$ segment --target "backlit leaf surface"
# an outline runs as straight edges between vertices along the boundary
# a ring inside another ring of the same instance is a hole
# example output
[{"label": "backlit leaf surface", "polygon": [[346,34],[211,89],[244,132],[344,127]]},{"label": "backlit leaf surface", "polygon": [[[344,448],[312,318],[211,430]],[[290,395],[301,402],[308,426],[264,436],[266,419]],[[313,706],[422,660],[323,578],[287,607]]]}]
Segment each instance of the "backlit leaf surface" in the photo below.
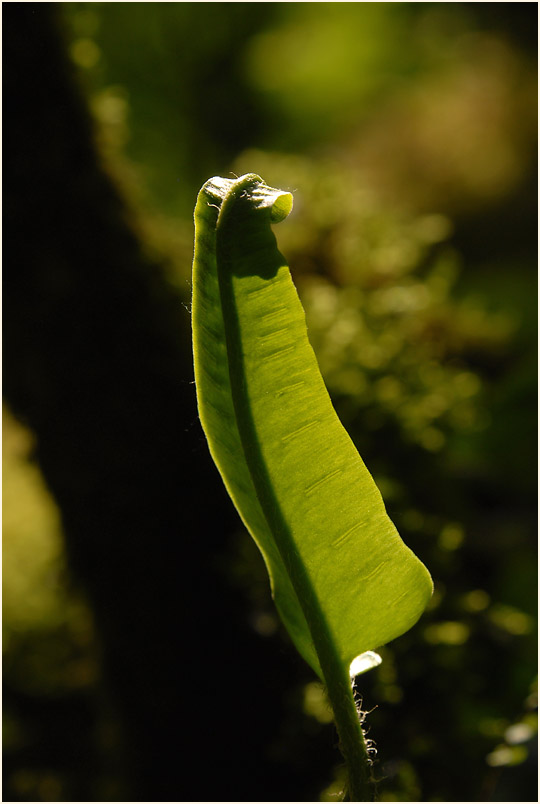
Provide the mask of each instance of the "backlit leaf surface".
[{"label": "backlit leaf surface", "polygon": [[200,418],[215,462],[242,519],[261,550],[269,573],[276,607],[299,651],[320,676],[326,662],[337,656],[347,667],[358,654],[377,648],[410,629],[425,608],[432,591],[431,579],[425,567],[402,541],[385,510],[380,493],[333,408],[308,339],[304,312],[284,259],[279,251],[270,225],[286,217],[292,206],[291,194],[269,188],[253,173],[237,179],[212,178],[200,191],[195,212],[196,235],[193,274],[193,341],[196,383]]}]

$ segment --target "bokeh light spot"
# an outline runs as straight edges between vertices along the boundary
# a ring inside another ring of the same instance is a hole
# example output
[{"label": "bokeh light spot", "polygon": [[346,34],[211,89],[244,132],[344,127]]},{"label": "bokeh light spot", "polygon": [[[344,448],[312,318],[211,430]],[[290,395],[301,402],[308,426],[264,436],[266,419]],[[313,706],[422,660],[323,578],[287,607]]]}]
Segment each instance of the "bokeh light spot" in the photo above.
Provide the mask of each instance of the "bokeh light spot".
[{"label": "bokeh light spot", "polygon": [[94,40],[87,38],[80,38],[73,42],[70,49],[71,56],[74,62],[80,67],[86,69],[90,69],[97,65],[101,57],[101,53],[100,49]]}]

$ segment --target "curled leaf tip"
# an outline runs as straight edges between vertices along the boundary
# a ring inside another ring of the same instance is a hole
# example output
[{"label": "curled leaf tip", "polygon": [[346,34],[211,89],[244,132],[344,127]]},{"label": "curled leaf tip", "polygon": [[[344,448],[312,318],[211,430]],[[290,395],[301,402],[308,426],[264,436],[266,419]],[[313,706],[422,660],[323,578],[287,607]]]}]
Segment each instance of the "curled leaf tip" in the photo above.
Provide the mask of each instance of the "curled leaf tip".
[{"label": "curled leaf tip", "polygon": [[293,206],[293,193],[268,186],[261,177],[254,173],[249,173],[233,179],[216,176],[208,180],[203,187],[203,191],[207,198],[220,208],[227,197],[234,198],[242,198],[247,200],[253,209],[265,209],[270,211],[270,223],[278,223],[289,215]]},{"label": "curled leaf tip", "polygon": [[291,193],[287,192],[283,192],[277,195],[271,210],[271,223],[278,223],[288,216],[292,210],[293,204],[293,197]]}]

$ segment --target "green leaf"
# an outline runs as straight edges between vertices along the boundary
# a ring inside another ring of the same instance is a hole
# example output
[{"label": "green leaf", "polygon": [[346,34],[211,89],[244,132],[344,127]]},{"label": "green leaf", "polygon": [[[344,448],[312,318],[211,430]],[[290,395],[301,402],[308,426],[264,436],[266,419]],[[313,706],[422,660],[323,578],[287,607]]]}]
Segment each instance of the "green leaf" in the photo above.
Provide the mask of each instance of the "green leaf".
[{"label": "green leaf", "polygon": [[277,249],[271,225],[285,218],[292,208],[292,194],[267,187],[255,173],[233,180],[214,177],[201,188],[195,211],[196,236],[193,275],[193,347],[199,413],[213,459],[244,522],[262,552],[269,573],[276,606],[298,650],[326,684],[348,768],[351,801],[371,797],[368,749],[355,708],[348,671],[362,672],[381,661],[371,650],[406,632],[420,616],[432,593],[432,581],[425,567],[404,544],[387,515],[379,491],[335,413],[308,340],[304,312],[284,259]]},{"label": "green leaf", "polygon": [[285,261],[277,248],[271,225],[287,216],[292,207],[292,194],[267,187],[255,173],[236,179],[211,178],[200,191],[195,212],[196,235],[193,275],[193,338],[195,373],[200,417],[212,455],[241,517],[262,552],[270,576],[275,604],[298,650],[320,676],[327,646],[319,644],[318,622],[333,644],[331,649],[347,667],[360,654],[384,644],[408,630],[423,612],[432,592],[431,578],[423,565],[403,543],[387,514],[380,493],[334,410],[308,339],[304,312]]}]

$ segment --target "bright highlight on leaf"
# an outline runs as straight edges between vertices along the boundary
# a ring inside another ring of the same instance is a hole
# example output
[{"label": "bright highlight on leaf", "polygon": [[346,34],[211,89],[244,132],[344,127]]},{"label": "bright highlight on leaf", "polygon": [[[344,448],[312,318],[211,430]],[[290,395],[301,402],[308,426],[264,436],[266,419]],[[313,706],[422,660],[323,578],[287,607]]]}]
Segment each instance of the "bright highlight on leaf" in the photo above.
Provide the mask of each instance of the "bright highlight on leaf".
[{"label": "bright highlight on leaf", "polygon": [[358,656],[350,663],[349,674],[351,678],[355,678],[357,676],[366,672],[382,663],[382,659],[380,655],[373,651],[366,651],[366,652]]},{"label": "bright highlight on leaf", "polygon": [[320,676],[325,660],[337,658],[348,668],[354,658],[383,644],[407,631],[419,617],[431,596],[432,584],[427,570],[401,540],[386,513],[380,493],[334,411],[308,339],[304,313],[284,258],[278,252],[270,224],[285,218],[292,206],[292,194],[267,187],[254,173],[235,179],[211,178],[200,191],[195,213],[196,233],[193,278],[193,338],[196,382],[200,417],[214,459],[238,511],[265,558],[277,608],[297,648]]}]

